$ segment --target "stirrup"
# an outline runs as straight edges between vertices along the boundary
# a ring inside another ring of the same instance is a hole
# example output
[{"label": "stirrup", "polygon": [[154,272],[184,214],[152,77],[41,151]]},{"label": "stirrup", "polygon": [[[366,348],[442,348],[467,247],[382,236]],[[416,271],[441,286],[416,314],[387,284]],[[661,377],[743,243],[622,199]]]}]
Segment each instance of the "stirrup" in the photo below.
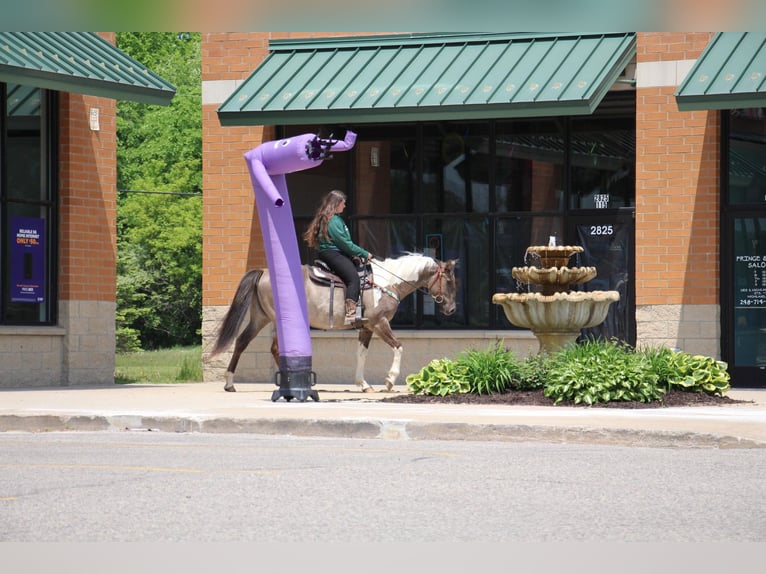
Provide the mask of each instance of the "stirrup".
[{"label": "stirrup", "polygon": [[365,317],[358,317],[347,317],[344,321],[344,325],[353,325],[354,328],[358,329],[362,327],[365,323],[369,322],[369,318]]}]

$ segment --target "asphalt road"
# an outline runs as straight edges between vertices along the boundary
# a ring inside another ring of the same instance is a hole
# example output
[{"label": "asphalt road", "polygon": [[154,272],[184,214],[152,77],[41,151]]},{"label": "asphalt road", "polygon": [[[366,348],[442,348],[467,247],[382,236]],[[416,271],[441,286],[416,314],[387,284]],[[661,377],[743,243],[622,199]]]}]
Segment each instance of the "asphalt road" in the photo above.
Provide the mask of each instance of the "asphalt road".
[{"label": "asphalt road", "polygon": [[287,438],[242,434],[129,432],[115,433],[0,433],[0,542],[160,542],[164,541],[365,542],[766,542],[766,450],[676,449],[589,445],[486,442]]},{"label": "asphalt road", "polygon": [[766,541],[766,454],[765,450],[667,449],[588,445],[515,444],[492,442],[424,441],[415,442],[350,439],[273,438],[254,435],[218,435],[127,432],[101,433],[0,434],[0,540],[50,542],[119,541],[272,541],[343,542],[364,536],[373,541],[602,541],[746,541]]}]

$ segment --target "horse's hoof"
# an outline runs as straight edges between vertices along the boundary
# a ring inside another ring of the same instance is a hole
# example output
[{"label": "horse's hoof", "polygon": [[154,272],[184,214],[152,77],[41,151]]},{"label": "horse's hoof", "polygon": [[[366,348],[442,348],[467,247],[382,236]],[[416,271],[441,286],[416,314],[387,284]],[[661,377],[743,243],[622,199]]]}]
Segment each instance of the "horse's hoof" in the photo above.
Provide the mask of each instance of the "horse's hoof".
[{"label": "horse's hoof", "polygon": [[236,388],[232,385],[230,386],[224,386],[224,390],[227,392],[236,392]]},{"label": "horse's hoof", "polygon": [[365,393],[372,393],[377,392],[371,387],[367,387],[363,389],[364,394]]}]

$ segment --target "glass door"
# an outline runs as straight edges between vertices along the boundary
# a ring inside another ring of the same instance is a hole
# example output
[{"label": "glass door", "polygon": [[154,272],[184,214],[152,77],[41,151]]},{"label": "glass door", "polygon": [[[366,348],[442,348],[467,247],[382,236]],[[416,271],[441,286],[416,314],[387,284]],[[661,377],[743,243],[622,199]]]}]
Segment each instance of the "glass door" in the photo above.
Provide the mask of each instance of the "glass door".
[{"label": "glass door", "polygon": [[631,345],[636,344],[634,281],[634,223],[632,210],[623,212],[607,214],[594,213],[570,218],[567,237],[571,239],[571,244],[583,246],[584,251],[573,259],[577,266],[595,267],[597,274],[590,282],[572,288],[584,291],[617,291],[620,295],[619,301],[610,305],[609,311],[603,324],[582,331],[582,337],[593,337],[605,339],[617,338]]},{"label": "glass door", "polygon": [[742,213],[731,213],[728,218],[728,239],[725,243],[729,248],[729,255],[723,259],[730,268],[722,276],[731,278],[727,285],[722,285],[724,303],[722,312],[724,335],[722,343],[722,357],[729,365],[733,387],[766,387],[766,217]]},{"label": "glass door", "polygon": [[766,387],[766,161],[766,107],[731,110],[722,114],[722,161],[721,276],[721,358],[728,363],[732,387]]}]

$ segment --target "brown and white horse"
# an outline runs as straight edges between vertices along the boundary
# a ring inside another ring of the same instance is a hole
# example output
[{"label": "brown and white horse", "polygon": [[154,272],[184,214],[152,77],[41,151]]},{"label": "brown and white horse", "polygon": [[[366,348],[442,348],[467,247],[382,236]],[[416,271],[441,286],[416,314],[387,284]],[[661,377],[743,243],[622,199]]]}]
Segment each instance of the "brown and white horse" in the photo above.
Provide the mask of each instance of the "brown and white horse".
[{"label": "brown and white horse", "polygon": [[[457,260],[443,262],[421,254],[408,254],[397,258],[388,258],[382,261],[372,260],[371,289],[363,290],[364,319],[359,327],[357,361],[355,382],[364,392],[372,392],[373,388],[364,379],[364,368],[371,338],[375,333],[393,349],[393,360],[385,380],[387,390],[392,390],[400,373],[402,346],[392,331],[390,323],[402,299],[420,289],[432,297],[441,312],[448,316],[454,314],[456,307],[457,284],[454,272]],[[240,282],[229,309],[220,326],[211,357],[224,352],[236,338],[234,350],[225,375],[225,391],[235,391],[234,375],[240,357],[254,337],[267,325],[276,321],[268,269],[258,269],[247,272]],[[342,283],[333,289],[328,285],[320,285],[311,278],[313,267],[304,264],[303,271],[307,299],[310,327],[324,330],[337,330],[358,328],[353,324],[345,324],[344,289]],[[270,350],[278,366],[279,362],[278,341],[275,333]],[[249,322],[243,327],[249,311]]]}]

